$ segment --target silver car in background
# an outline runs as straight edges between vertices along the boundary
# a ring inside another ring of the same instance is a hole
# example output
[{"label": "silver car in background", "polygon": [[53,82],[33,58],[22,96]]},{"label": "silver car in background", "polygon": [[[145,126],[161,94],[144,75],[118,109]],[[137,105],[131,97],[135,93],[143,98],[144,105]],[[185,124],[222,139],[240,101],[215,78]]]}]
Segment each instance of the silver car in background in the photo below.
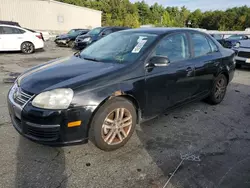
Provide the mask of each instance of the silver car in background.
[{"label": "silver car in background", "polygon": [[236,55],[235,57],[236,63],[236,67],[239,68],[243,65],[245,66],[249,66],[250,68],[250,40],[240,40],[240,41],[236,43],[237,44],[233,47],[233,51],[234,50]]}]

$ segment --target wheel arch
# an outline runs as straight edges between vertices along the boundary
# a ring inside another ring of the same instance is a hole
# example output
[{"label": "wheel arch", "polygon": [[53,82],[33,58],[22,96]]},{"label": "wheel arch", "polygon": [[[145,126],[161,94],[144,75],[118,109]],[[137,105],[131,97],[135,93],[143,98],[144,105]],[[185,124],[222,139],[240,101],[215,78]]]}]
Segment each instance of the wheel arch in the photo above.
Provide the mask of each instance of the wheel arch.
[{"label": "wheel arch", "polygon": [[229,84],[229,73],[226,71],[221,71],[217,74],[216,78],[217,77],[222,74],[223,75],[225,76],[227,80],[227,84]]},{"label": "wheel arch", "polygon": [[22,42],[20,46],[20,50],[22,50],[22,45],[27,42],[27,43],[31,43],[34,47],[34,51],[35,49],[35,45],[32,41],[26,40]]},{"label": "wheel arch", "polygon": [[91,120],[93,117],[102,105],[108,101],[118,97],[124,98],[131,102],[134,106],[137,114],[137,125],[140,122],[141,118],[141,109],[139,103],[133,95],[123,92],[120,90],[114,92],[103,100],[102,101],[96,108],[94,111]]}]

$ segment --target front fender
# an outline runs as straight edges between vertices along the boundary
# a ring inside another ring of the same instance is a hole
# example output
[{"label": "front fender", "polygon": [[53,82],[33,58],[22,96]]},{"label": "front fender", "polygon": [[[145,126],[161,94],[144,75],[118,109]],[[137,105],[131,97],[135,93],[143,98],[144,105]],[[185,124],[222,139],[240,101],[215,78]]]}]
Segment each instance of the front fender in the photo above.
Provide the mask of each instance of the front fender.
[{"label": "front fender", "polygon": [[127,95],[133,97],[137,102],[141,110],[142,108],[143,110],[146,101],[144,89],[144,79],[142,78],[130,80],[122,83],[117,83],[96,88],[88,90],[83,90],[79,89],[75,91],[73,99],[71,104],[76,107],[83,106],[92,106],[96,108],[106,100],[112,97],[123,95]]}]

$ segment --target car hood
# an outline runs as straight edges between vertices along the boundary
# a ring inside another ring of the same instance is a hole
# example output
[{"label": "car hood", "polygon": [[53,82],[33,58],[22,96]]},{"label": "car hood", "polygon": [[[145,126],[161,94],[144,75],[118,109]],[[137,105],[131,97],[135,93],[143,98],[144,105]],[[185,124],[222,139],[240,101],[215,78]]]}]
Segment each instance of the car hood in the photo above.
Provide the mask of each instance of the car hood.
[{"label": "car hood", "polygon": [[59,35],[57,38],[56,36],[56,40],[60,39],[58,40],[63,40],[75,38],[76,37],[71,35],[65,34],[63,35]]},{"label": "car hood", "polygon": [[233,43],[235,43],[239,41],[238,39],[225,39],[225,41]]},{"label": "car hood", "polygon": [[92,41],[93,40],[97,40],[98,39],[98,35],[92,35],[86,34],[84,35],[78,36],[77,39],[84,39],[90,37]]},{"label": "car hood", "polygon": [[240,43],[240,47],[246,48],[250,48],[250,40],[243,40],[239,41]]},{"label": "car hood", "polygon": [[124,67],[124,65],[112,63],[108,63],[96,62],[83,59],[75,56],[63,58],[35,67],[24,73],[18,78],[18,82],[21,88],[26,91],[30,93],[37,94],[43,91],[59,88],[68,87],[73,89],[81,85],[88,84],[91,80],[95,80],[107,74],[114,72],[119,69]]}]

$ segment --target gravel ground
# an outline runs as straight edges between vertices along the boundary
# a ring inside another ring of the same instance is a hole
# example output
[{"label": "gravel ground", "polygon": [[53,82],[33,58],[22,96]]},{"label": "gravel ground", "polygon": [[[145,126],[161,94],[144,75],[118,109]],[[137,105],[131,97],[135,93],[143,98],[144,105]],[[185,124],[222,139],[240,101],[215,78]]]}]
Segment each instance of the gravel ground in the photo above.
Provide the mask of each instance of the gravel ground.
[{"label": "gravel ground", "polygon": [[[31,55],[24,55],[20,53],[0,53],[0,138],[0,187],[8,188],[17,187],[25,188],[58,187],[110,188],[114,187],[139,188],[159,188],[163,187],[178,165],[179,168],[166,186],[168,188],[204,188],[232,188],[236,187],[245,188],[250,187],[250,108],[250,69],[237,70],[233,81],[229,86],[225,100],[219,105],[211,106],[203,102],[196,102],[178,109],[138,126],[131,139],[126,146],[116,151],[110,152],[104,152],[98,149],[91,143],[80,145],[64,147],[49,147],[34,143],[20,136],[11,125],[7,110],[6,101],[7,92],[11,85],[1,81],[11,73],[21,72],[30,67],[55,58],[70,55],[74,52],[67,48],[58,48],[51,42],[47,42],[44,50]],[[193,154],[189,159],[180,157],[185,154]]]}]

